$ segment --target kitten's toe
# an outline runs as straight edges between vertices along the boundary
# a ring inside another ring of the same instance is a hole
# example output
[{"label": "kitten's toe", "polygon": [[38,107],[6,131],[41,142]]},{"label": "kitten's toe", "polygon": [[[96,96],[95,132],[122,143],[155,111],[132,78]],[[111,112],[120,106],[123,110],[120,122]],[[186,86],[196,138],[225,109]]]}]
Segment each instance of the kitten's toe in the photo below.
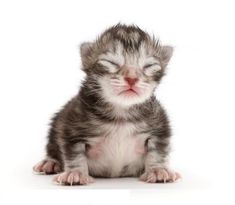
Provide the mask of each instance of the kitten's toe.
[{"label": "kitten's toe", "polygon": [[140,180],[144,181],[148,183],[165,183],[174,182],[181,178],[180,174],[171,170],[164,168],[155,168],[151,170],[147,172],[146,172],[140,176]]},{"label": "kitten's toe", "polygon": [[56,174],[62,171],[61,165],[55,160],[50,159],[46,159],[44,160],[43,160],[34,166],[33,169],[36,173],[45,174]]},{"label": "kitten's toe", "polygon": [[61,185],[84,185],[89,184],[94,182],[94,179],[90,176],[89,175],[84,173],[77,169],[74,170],[68,171],[66,171],[58,175],[57,174],[53,180],[53,181]]}]

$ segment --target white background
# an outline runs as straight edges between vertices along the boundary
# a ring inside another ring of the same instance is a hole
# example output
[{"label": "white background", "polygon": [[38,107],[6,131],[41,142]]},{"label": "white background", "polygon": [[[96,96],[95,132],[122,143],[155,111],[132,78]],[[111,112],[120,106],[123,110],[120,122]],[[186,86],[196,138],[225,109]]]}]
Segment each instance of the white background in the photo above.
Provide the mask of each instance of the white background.
[{"label": "white background", "polygon": [[[155,0],[137,1],[118,0],[80,1],[24,0],[20,1],[0,0],[0,7],[0,177],[0,204],[16,203],[37,204],[103,204],[182,204],[217,203],[230,204],[235,204],[234,194],[235,172],[234,159],[235,133],[234,128],[235,110],[234,106],[235,100],[234,92],[235,84],[235,38],[234,23],[235,15],[233,1],[185,0],[172,1],[166,0],[159,1]],[[135,179],[111,179],[97,180],[95,184],[84,187],[62,187],[52,184],[51,180],[52,176],[33,175],[31,168],[34,164],[43,158],[49,119],[66,101],[76,94],[84,74],[79,70],[80,64],[78,45],[84,41],[94,40],[98,34],[108,27],[119,22],[128,23],[134,23],[151,33],[159,36],[163,44],[169,44],[175,46],[175,52],[169,67],[168,72],[156,94],[168,111],[171,120],[174,133],[173,138],[173,151],[171,155],[172,167],[182,173],[183,180],[174,184],[145,184]]]}]

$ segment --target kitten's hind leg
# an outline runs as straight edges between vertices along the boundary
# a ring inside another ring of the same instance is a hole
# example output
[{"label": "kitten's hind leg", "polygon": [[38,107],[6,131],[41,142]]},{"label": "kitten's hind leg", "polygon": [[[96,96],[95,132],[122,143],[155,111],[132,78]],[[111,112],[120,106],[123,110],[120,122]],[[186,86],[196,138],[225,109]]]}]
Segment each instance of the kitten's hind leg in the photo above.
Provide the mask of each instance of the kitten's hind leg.
[{"label": "kitten's hind leg", "polygon": [[56,160],[48,158],[48,159],[43,160],[41,161],[33,167],[33,169],[36,173],[43,174],[56,174],[61,172],[62,171],[62,167],[60,163]]}]

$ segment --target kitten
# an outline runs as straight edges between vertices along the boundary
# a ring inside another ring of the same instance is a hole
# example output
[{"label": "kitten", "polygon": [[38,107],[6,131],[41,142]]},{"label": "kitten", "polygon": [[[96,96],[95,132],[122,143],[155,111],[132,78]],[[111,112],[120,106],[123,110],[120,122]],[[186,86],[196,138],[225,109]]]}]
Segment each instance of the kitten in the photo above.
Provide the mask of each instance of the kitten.
[{"label": "kitten", "polygon": [[166,113],[154,96],[154,91],[165,72],[166,67],[172,55],[173,48],[169,46],[161,46],[158,41],[136,26],[128,26],[119,24],[106,30],[95,42],[82,44],[80,48],[83,69],[86,74],[86,78],[82,85],[78,95],[68,102],[53,118],[50,131],[48,136],[47,155],[45,159],[34,166],[34,171],[47,174],[59,174],[55,176],[54,181],[65,185],[79,185],[88,184],[94,181],[93,177],[140,177],[140,180],[151,183],[160,182],[172,182],[180,178],[179,174],[171,170],[168,166],[168,159],[171,133]]}]

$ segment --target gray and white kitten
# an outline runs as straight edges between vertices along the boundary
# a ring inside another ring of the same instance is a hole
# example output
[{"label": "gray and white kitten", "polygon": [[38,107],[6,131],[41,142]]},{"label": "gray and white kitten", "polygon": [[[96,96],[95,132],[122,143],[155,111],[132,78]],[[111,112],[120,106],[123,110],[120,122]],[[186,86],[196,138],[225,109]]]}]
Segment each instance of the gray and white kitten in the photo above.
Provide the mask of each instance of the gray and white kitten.
[{"label": "gray and white kitten", "polygon": [[171,133],[166,113],[154,96],[154,91],[165,72],[166,67],[172,55],[173,49],[169,46],[161,46],[158,41],[136,26],[128,26],[119,24],[106,30],[95,42],[81,44],[81,50],[82,68],[87,75],[78,94],[63,107],[55,116],[52,121],[46,149],[47,155],[45,159],[34,166],[34,171],[47,174],[57,174],[54,179],[58,183],[66,185],[79,185],[88,184],[94,181],[93,177],[140,177],[140,180],[151,183],[160,182],[172,182],[180,178],[179,174],[171,170],[168,165],[168,159]]}]

